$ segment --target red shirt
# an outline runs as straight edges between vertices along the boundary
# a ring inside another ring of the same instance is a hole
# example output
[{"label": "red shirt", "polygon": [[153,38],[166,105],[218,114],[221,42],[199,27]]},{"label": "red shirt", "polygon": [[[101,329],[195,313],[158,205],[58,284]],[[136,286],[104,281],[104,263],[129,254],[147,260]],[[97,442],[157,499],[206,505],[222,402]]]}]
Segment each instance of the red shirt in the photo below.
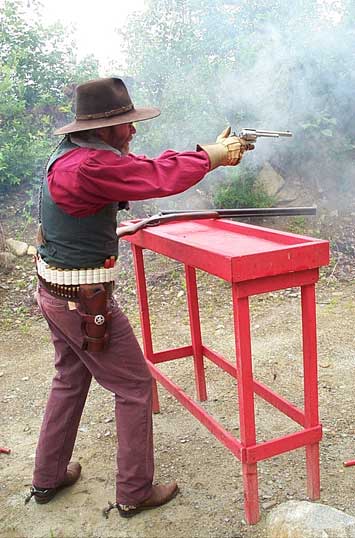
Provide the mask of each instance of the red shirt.
[{"label": "red shirt", "polygon": [[177,152],[170,150],[166,151],[157,158],[151,159],[144,156],[138,156],[131,154],[121,156],[111,151],[83,147],[79,147],[65,154],[54,163],[48,174],[48,184],[51,197],[61,209],[72,216],[83,217],[96,213],[109,203],[117,201],[134,201],[168,196],[182,192],[199,182],[210,170],[210,164],[208,156],[204,151],[194,152]]}]

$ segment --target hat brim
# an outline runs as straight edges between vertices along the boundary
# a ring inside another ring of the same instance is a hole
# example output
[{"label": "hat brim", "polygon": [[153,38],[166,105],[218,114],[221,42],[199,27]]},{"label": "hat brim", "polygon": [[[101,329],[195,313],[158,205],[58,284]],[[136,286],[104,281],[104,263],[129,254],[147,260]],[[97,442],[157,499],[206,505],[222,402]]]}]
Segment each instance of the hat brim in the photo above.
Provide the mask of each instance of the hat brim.
[{"label": "hat brim", "polygon": [[110,117],[85,120],[76,120],[54,131],[54,135],[59,135],[68,134],[81,131],[98,128],[106,127],[151,119],[160,115],[160,110],[157,108],[145,108],[136,108],[126,113]]}]

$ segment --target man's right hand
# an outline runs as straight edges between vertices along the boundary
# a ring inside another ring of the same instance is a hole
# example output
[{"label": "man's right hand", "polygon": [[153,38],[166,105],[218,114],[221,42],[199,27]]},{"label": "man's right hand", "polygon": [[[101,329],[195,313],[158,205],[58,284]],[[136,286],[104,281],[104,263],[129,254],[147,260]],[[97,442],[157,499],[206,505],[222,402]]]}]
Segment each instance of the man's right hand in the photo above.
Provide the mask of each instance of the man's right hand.
[{"label": "man's right hand", "polygon": [[220,166],[234,166],[240,163],[244,153],[247,150],[254,149],[254,147],[235,135],[230,136],[231,131],[231,127],[227,127],[217,138],[215,144],[203,145],[198,145],[197,150],[203,150],[208,154],[210,161],[212,170]]},{"label": "man's right hand", "polygon": [[221,132],[223,133],[218,136],[216,140],[216,144],[222,144],[227,150],[226,162],[221,163],[221,165],[231,165],[233,166],[239,164],[242,158],[243,154],[248,148],[248,144],[242,139],[235,135],[230,136],[231,130],[230,126]]}]

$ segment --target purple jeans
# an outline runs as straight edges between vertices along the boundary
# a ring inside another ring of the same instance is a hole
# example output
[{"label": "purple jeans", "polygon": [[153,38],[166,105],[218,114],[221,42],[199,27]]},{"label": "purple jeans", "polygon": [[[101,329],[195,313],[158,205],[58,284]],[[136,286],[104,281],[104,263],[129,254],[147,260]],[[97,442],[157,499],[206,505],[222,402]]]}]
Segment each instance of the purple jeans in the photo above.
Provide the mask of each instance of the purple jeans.
[{"label": "purple jeans", "polygon": [[62,482],[71,457],[79,425],[92,377],[101,385],[115,395],[115,411],[117,438],[118,442],[117,455],[116,501],[123,504],[137,504],[151,495],[154,466],[152,427],[152,378],[138,342],[126,317],[113,299],[111,304],[112,314],[109,346],[105,351],[97,352],[82,351],[81,318],[77,309],[70,310],[66,300],[54,298],[41,286],[37,294],[37,300],[42,313],[49,325],[55,352],[55,367],[57,371],[53,381],[44,416],[37,448],[33,484],[41,488],[54,488]]}]

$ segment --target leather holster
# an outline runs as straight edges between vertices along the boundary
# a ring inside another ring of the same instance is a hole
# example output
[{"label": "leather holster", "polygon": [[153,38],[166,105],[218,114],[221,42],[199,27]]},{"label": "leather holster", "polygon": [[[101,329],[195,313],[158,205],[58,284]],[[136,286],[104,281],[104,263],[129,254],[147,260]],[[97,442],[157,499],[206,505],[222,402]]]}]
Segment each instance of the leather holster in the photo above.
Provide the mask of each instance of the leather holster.
[{"label": "leather holster", "polygon": [[82,324],[83,340],[82,349],[92,352],[96,352],[103,351],[109,343],[109,332],[111,315],[112,313],[109,306],[110,302],[110,298],[112,293],[106,284],[84,284],[79,286],[79,302],[80,306],[78,310],[82,318]]}]

